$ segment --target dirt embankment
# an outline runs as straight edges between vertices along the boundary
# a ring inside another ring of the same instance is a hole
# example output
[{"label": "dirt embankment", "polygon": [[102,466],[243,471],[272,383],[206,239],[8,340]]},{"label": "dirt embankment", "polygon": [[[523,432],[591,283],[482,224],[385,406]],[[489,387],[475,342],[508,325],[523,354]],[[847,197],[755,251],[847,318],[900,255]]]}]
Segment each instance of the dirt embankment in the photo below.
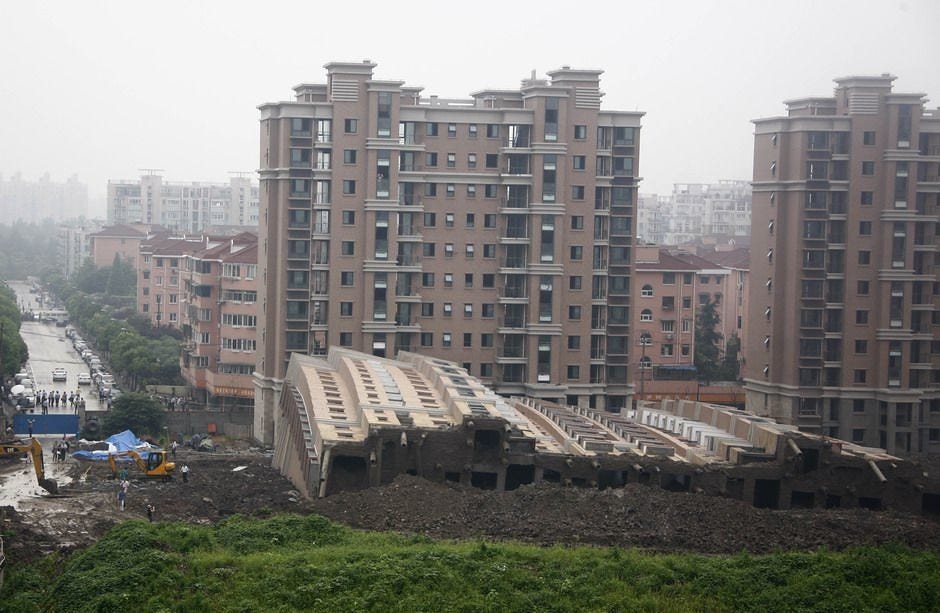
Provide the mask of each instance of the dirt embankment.
[{"label": "dirt embankment", "polygon": [[518,540],[541,544],[587,544],[708,553],[763,552],[897,542],[916,548],[940,550],[940,521],[892,513],[861,510],[777,511],[757,509],[738,501],[686,493],[673,493],[633,483],[624,488],[601,491],[544,484],[526,486],[512,492],[495,492],[431,482],[403,475],[392,484],[363,491],[343,493],[313,502],[302,500],[289,482],[270,466],[270,457],[253,453],[207,455],[186,450],[176,461],[191,466],[190,482],[184,483],[179,475],[170,482],[144,479],[136,469],[130,469],[131,484],[125,511],[118,509],[117,484],[106,465],[75,465],[70,469],[75,481],[63,488],[63,496],[34,498],[24,502],[20,511],[0,507],[0,527],[11,562],[28,560],[55,550],[66,550],[91,544],[115,524],[130,518],[146,518],[146,505],[156,506],[156,521],[215,522],[234,513],[264,515],[274,512],[317,512],[346,525],[369,530],[391,530],[440,538],[481,538]]}]

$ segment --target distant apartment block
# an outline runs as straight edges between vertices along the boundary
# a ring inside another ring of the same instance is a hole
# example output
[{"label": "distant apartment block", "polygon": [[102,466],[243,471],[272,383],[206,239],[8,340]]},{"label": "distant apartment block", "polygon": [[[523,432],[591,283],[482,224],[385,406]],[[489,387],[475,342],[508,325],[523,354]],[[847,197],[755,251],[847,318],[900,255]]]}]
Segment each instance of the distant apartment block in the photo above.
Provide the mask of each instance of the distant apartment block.
[{"label": "distant apartment block", "polygon": [[91,246],[92,242],[91,235],[100,230],[100,223],[93,221],[80,223],[73,226],[61,226],[58,232],[58,255],[62,273],[67,278],[72,277],[75,273],[92,255]]},{"label": "distant apartment block", "polygon": [[786,115],[755,120],[754,194],[747,374],[747,408],[805,429],[896,452],[940,452],[940,294],[937,229],[940,192],[940,111],[925,109],[925,94],[892,92],[893,75],[837,78],[834,96],[787,100]]},{"label": "distant apartment block", "polygon": [[327,83],[297,85],[295,101],[261,105],[261,172],[262,194],[260,273],[265,280],[254,435],[270,443],[271,419],[291,353],[325,356],[331,345],[391,357],[406,349],[454,361],[498,390],[617,411],[631,399],[629,306],[641,113],[601,110],[600,71],[559,68],[546,79],[527,78],[518,89],[481,90],[460,101],[422,95],[421,88],[373,78],[374,63],[327,63]]},{"label": "distant apartment block", "polygon": [[638,215],[638,239],[648,243],[670,245],[679,245],[704,240],[713,240],[740,244],[742,237],[749,237],[751,224],[751,187],[749,181],[723,180],[716,183],[676,183],[670,196],[640,195]]},{"label": "distant apartment block", "polygon": [[209,226],[258,226],[258,187],[246,176],[232,177],[228,183],[174,182],[165,181],[161,175],[151,173],[129,181],[108,181],[107,216],[109,224],[154,224],[176,232],[201,232]]},{"label": "distant apartment block", "polygon": [[73,175],[64,182],[54,182],[47,173],[35,181],[24,180],[19,172],[6,179],[0,174],[0,215],[5,222],[10,223],[17,221],[39,222],[45,219],[51,219],[58,222],[88,216],[88,186],[79,181],[77,176]]}]

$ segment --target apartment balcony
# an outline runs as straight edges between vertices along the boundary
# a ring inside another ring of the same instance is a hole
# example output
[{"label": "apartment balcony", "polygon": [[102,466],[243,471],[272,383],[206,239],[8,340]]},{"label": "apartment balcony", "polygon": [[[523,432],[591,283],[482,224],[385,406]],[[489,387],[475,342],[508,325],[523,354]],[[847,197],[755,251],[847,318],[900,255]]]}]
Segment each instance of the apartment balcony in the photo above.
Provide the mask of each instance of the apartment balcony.
[{"label": "apartment balcony", "polygon": [[316,330],[324,330],[328,328],[328,319],[325,317],[318,317],[310,320],[310,327],[311,331]]},{"label": "apartment balcony", "polygon": [[500,328],[513,329],[525,329],[526,325],[526,319],[523,317],[501,317],[498,322]]},{"label": "apartment balcony", "polygon": [[499,240],[504,241],[523,241],[528,240],[529,236],[528,227],[506,227],[500,229],[498,236]]},{"label": "apartment balcony", "polygon": [[506,299],[518,299],[527,300],[528,298],[527,286],[504,286],[499,291],[499,297]]},{"label": "apartment balcony", "polygon": [[525,363],[527,357],[524,347],[502,347],[498,349],[496,358],[498,363]]},{"label": "apartment balcony", "polygon": [[528,198],[523,198],[515,197],[511,198],[507,197],[502,197],[501,203],[504,208],[519,209],[527,209],[529,205]]},{"label": "apartment balcony", "polygon": [[592,267],[594,271],[606,271],[608,268],[608,259],[595,259],[593,262]]},{"label": "apartment balcony", "polygon": [[398,200],[398,204],[402,206],[420,206],[423,204],[422,199],[419,195],[415,194],[399,194]]},{"label": "apartment balcony", "polygon": [[510,258],[503,258],[500,262],[500,267],[507,269],[525,269],[527,266],[527,260],[524,258],[517,258],[514,257]]},{"label": "apartment balcony", "polygon": [[421,256],[413,254],[406,255],[404,254],[399,254],[396,258],[395,262],[397,266],[404,267],[420,267],[421,263]]},{"label": "apartment balcony", "polygon": [[329,289],[327,285],[323,285],[321,286],[314,286],[311,290],[311,297],[328,296],[329,294]]}]

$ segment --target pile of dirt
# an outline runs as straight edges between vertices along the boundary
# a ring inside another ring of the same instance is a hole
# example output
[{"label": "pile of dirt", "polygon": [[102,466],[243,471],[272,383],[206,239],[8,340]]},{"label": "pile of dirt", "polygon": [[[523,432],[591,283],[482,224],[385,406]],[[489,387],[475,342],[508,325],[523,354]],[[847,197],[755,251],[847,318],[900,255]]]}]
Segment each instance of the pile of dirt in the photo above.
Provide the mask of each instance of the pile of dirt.
[{"label": "pile of dirt", "polygon": [[357,492],[342,493],[314,502],[314,511],[350,526],[372,530],[391,530],[443,538],[476,538],[511,539],[543,544],[586,544],[645,548],[658,551],[689,551],[705,553],[770,552],[777,550],[838,549],[865,544],[899,543],[918,548],[940,550],[940,523],[928,519],[894,513],[863,510],[801,510],[779,511],[758,509],[739,501],[686,493],[673,493],[649,486],[630,484],[623,488],[602,491],[545,484],[530,485],[511,492],[486,491],[454,485],[432,483],[416,477],[402,476],[390,485]]},{"label": "pile of dirt", "polygon": [[67,550],[92,544],[114,525],[131,518],[146,518],[147,504],[156,506],[155,520],[212,523],[233,514],[264,516],[278,512],[319,513],[348,526],[371,530],[390,530],[451,539],[479,538],[517,540],[541,544],[586,544],[643,548],[659,551],[688,551],[705,553],[768,552],[777,550],[838,549],[861,544],[900,543],[916,548],[940,550],[940,521],[894,513],[862,510],[764,511],[739,501],[686,493],[674,493],[638,484],[602,491],[541,484],[526,486],[511,492],[487,491],[402,475],[389,485],[306,502],[272,466],[270,456],[249,452],[206,454],[185,450],[178,455],[177,465],[187,464],[191,470],[188,484],[178,475],[170,482],[145,478],[134,467],[129,468],[130,484],[125,511],[118,508],[118,484],[106,464],[72,464],[70,471],[73,481],[62,488],[60,497],[43,496],[23,501],[18,511],[0,507],[0,520],[8,557],[25,561],[56,550]]}]

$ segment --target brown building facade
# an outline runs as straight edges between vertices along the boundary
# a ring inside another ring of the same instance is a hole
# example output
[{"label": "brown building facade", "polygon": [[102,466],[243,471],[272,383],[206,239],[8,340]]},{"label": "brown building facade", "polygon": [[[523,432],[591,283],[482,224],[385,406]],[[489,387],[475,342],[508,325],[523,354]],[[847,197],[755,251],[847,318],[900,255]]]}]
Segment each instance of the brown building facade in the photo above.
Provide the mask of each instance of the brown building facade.
[{"label": "brown building facade", "polygon": [[925,95],[892,92],[893,76],[838,78],[834,96],[787,101],[787,116],[755,120],[755,148],[749,332],[746,384],[748,409],[809,430],[896,452],[935,452],[940,450],[940,358],[936,231],[940,185],[940,112],[924,110]]},{"label": "brown building facade", "polygon": [[483,90],[462,101],[422,96],[420,88],[373,78],[374,63],[327,63],[328,83],[295,87],[295,101],[261,105],[261,165],[260,272],[265,281],[255,420],[256,438],[269,443],[271,418],[291,352],[323,356],[333,344],[389,358],[406,349],[455,361],[502,393],[516,393],[602,408],[627,406],[631,395],[628,315],[641,112],[600,111],[599,71],[564,68],[549,73],[549,80],[527,79],[517,90]]},{"label": "brown building facade", "polygon": [[115,254],[138,270],[138,254],[141,243],[149,236],[149,226],[139,225],[118,224],[104,228],[99,231],[89,235],[89,252],[95,267],[109,267],[114,263]]}]

